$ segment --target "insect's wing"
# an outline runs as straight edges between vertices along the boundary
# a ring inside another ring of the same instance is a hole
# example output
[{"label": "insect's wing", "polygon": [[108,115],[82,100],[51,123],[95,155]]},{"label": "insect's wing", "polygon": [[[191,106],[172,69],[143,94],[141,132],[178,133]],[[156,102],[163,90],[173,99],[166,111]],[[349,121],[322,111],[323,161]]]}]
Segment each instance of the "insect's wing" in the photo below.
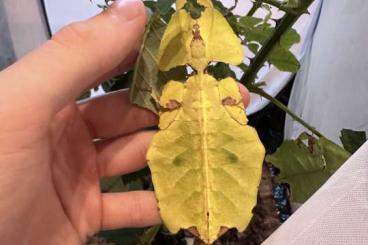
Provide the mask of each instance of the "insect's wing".
[{"label": "insect's wing", "polygon": [[199,24],[201,36],[206,46],[206,50],[205,59],[208,61],[216,61],[236,65],[242,62],[244,55],[240,39],[236,35],[222,14],[213,8],[207,7],[198,20],[193,20],[185,10],[179,10],[172,16],[161,42],[158,55],[158,62],[160,70],[166,71],[177,66],[189,64],[191,63],[191,53],[190,44],[193,39],[192,29],[194,24]]},{"label": "insect's wing", "polygon": [[215,61],[222,62],[235,65],[239,64],[243,61],[244,54],[240,39],[236,35],[226,20],[219,11],[215,9],[209,8],[203,12],[199,21],[201,35],[206,45],[206,55],[209,61]]},{"label": "insect's wing", "polygon": [[192,20],[185,10],[177,12],[173,14],[169,23],[162,38],[158,54],[158,62],[160,70],[165,71],[180,65],[186,65],[189,61],[188,53],[190,52],[189,47],[190,42],[192,38],[191,27]]}]

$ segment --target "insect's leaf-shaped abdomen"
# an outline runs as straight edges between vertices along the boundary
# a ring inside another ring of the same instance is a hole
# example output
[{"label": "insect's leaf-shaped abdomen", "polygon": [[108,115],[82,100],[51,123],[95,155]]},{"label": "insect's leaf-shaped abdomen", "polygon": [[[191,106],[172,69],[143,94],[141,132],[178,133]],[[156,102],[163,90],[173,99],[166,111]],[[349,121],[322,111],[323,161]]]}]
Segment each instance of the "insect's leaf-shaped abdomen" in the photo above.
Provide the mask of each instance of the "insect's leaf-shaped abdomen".
[{"label": "insect's leaf-shaped abdomen", "polygon": [[[157,198],[159,202],[160,212],[164,222],[171,232],[176,232],[180,229],[195,228],[204,242],[211,243],[217,239],[222,228],[230,228],[235,227],[240,230],[244,230],[252,217],[252,210],[256,203],[257,190],[260,180],[264,149],[255,130],[239,121],[246,122],[245,114],[235,119],[226,107],[237,106],[244,110],[241,100],[234,104],[224,105],[224,93],[221,89],[222,85],[226,85],[226,95],[235,98],[240,98],[239,90],[235,81],[229,78],[222,81],[217,81],[209,75],[202,74],[190,77],[183,87],[183,98],[179,106],[175,108],[177,115],[166,129],[160,131],[155,135],[147,156],[152,174]],[[166,88],[165,93],[173,93]],[[166,86],[171,87],[170,83],[177,83],[172,81]],[[162,112],[161,119],[166,112]]]}]

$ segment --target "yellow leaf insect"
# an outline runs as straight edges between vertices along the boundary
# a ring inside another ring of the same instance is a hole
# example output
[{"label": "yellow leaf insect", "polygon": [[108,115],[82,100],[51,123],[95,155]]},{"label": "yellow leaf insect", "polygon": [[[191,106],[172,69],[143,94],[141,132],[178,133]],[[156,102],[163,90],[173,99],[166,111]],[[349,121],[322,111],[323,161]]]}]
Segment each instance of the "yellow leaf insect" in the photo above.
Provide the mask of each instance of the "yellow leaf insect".
[{"label": "yellow leaf insect", "polygon": [[170,81],[165,85],[160,100],[160,130],[154,137],[147,155],[148,164],[151,170],[156,196],[158,200],[161,218],[171,233],[175,233],[182,229],[187,229],[208,244],[212,243],[227,230],[234,227],[241,231],[246,228],[252,217],[252,210],[256,204],[257,194],[265,151],[254,128],[248,126],[238,86],[234,79],[228,78],[219,81],[205,72],[210,61],[224,62],[236,65],[243,61],[243,51],[240,41],[222,15],[214,8],[210,0],[197,0],[205,8],[199,19],[193,19],[182,7],[186,1],[178,0],[176,4],[178,10],[172,17],[162,39],[158,57],[160,70],[167,70],[180,65],[189,65],[195,72],[184,82]]}]

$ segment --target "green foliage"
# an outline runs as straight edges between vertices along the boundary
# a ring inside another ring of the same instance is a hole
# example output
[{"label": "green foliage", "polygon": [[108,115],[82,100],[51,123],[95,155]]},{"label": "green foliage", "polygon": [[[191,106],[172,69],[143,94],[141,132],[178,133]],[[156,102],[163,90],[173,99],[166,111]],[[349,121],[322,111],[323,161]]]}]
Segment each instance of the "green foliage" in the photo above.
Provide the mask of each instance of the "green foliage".
[{"label": "green foliage", "polygon": [[350,155],[351,154],[328,139],[322,137],[318,139],[303,132],[296,140],[286,140],[275,153],[266,157],[266,161],[271,163],[281,170],[277,179],[280,182],[288,183],[290,185],[291,193],[291,198],[294,202],[303,203],[341,166]]},{"label": "green foliage", "polygon": [[120,229],[105,231],[102,232],[98,235],[101,237],[107,242],[109,242],[106,244],[117,245],[135,245],[139,244],[140,238],[144,233],[146,229],[140,228],[134,228],[130,229]]},{"label": "green foliage", "polygon": [[127,191],[142,190],[144,186],[143,184],[145,180],[146,177],[150,175],[150,172],[148,167],[145,168],[139,171],[122,176],[115,176],[113,177],[103,178],[100,183],[100,187],[102,192],[120,192]]},{"label": "green foliage", "polygon": [[153,15],[150,20],[149,24],[147,26],[140,52],[137,58],[133,74],[132,85],[130,89],[130,99],[132,103],[139,105],[158,114],[159,108],[158,100],[161,94],[162,89],[168,80],[183,80],[186,76],[186,71],[185,67],[177,67],[167,72],[163,72],[158,69],[157,60],[158,49],[160,44],[161,38],[165,29],[166,25],[160,18],[158,15]]},{"label": "green foliage", "polygon": [[207,67],[208,73],[209,74],[216,78],[218,80],[225,79],[223,78],[230,77],[236,79],[236,75],[234,71],[232,70],[228,64],[222,62],[218,62],[214,65],[210,65]]},{"label": "green foliage", "polygon": [[300,0],[287,0],[289,1],[285,1],[285,3],[284,7],[287,8],[298,8],[300,5]]},{"label": "green foliage", "polygon": [[[252,52],[256,55],[261,47],[268,41],[275,31],[275,27],[272,27],[270,23],[264,21],[264,19],[257,18],[250,16],[244,16],[239,19],[238,25],[238,29],[239,33],[245,37],[244,42]],[[294,55],[289,50],[292,46],[300,41],[300,37],[297,32],[293,29],[289,29],[280,39],[280,40],[273,48],[266,60],[271,64],[275,65],[279,70],[283,71],[296,72],[300,66],[298,61]]]},{"label": "green foliage", "polygon": [[155,237],[160,230],[161,229],[161,225],[155,225],[145,231],[143,235],[141,236],[139,240],[138,245],[151,245]]},{"label": "green foliage", "polygon": [[183,7],[190,15],[193,19],[197,19],[201,16],[201,12],[203,12],[205,8],[204,6],[199,4],[197,1],[198,0],[187,0]]},{"label": "green foliage", "polygon": [[117,192],[126,191],[127,188],[125,186],[120,176],[114,176],[116,177],[103,178],[100,183],[100,187],[102,192],[106,193],[107,192]]},{"label": "green foliage", "polygon": [[170,20],[171,16],[175,11],[173,7],[172,7],[175,2],[175,0],[159,0],[155,1],[144,1],[145,6],[149,8],[152,12],[160,16],[166,23]]},{"label": "green foliage", "polygon": [[224,6],[221,1],[215,0],[212,1],[214,6],[221,14],[225,16],[232,13],[230,12],[232,11],[228,11],[230,10]]},{"label": "green foliage", "polygon": [[77,101],[86,99],[90,97],[91,95],[91,91],[89,90],[84,92],[77,98]]},{"label": "green foliage", "polygon": [[360,148],[367,140],[366,132],[364,131],[356,131],[348,129],[343,129],[341,132],[341,134],[340,139],[345,149],[352,154]]}]

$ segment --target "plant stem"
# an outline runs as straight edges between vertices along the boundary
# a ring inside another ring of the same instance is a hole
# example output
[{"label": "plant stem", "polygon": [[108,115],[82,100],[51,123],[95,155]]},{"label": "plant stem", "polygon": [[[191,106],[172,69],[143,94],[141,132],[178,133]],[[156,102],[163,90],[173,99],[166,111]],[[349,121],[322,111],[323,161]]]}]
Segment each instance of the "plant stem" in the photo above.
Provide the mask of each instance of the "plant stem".
[{"label": "plant stem", "polygon": [[244,73],[240,81],[242,83],[246,85],[249,91],[257,94],[267,99],[284,111],[291,117],[313,133],[314,134],[319,137],[325,137],[313,127],[307,123],[301,118],[291,111],[290,111],[288,107],[283,104],[278,100],[270,95],[260,88],[255,86],[254,83],[257,75],[259,71],[266,61],[273,49],[279,42],[281,38],[293,25],[299,18],[302,14],[307,13],[307,10],[314,0],[304,0],[303,4],[297,9],[283,9],[282,5],[280,2],[273,0],[255,0],[254,4],[252,8],[248,13],[247,16],[252,16],[259,7],[264,3],[272,5],[286,12],[284,16],[276,27],[275,31],[267,41],[263,44],[261,49],[256,55],[254,59],[250,63],[248,71]]},{"label": "plant stem", "polygon": [[228,9],[230,13],[232,11],[237,7],[238,3],[239,0],[235,0],[234,5]]},{"label": "plant stem", "polygon": [[[275,46],[279,42],[281,37],[286,33],[299,18],[303,14],[307,11],[308,7],[315,1],[313,0],[303,0],[306,1],[302,9],[295,13],[286,13],[284,17],[282,18],[280,22],[276,27],[275,31],[262,47],[250,64],[249,69],[241,78],[241,82],[245,84],[249,84],[254,82],[257,74],[260,69],[264,64],[266,62],[267,58]],[[265,0],[257,1],[253,4],[253,8],[248,12],[256,11],[252,9],[253,9],[257,6],[256,3],[260,4]]]},{"label": "plant stem", "polygon": [[281,102],[269,94],[267,93],[262,89],[253,85],[248,85],[247,87],[249,91],[259,95],[269,100],[270,101],[282,110],[286,112],[289,116],[302,125],[307,129],[317,136],[320,137],[324,137],[322,134],[313,127],[311,126],[301,118],[298,116],[293,112],[286,106]]},{"label": "plant stem", "polygon": [[246,16],[253,16],[254,14],[258,9],[259,8],[261,7],[262,3],[262,2],[257,1],[255,2],[254,2],[252,7],[249,11]]},{"label": "plant stem", "polygon": [[268,4],[277,8],[280,10],[281,10],[288,13],[292,13],[296,14],[298,11],[297,9],[289,8],[285,8],[283,3],[278,2],[280,1],[274,0],[255,0],[256,2]]}]

